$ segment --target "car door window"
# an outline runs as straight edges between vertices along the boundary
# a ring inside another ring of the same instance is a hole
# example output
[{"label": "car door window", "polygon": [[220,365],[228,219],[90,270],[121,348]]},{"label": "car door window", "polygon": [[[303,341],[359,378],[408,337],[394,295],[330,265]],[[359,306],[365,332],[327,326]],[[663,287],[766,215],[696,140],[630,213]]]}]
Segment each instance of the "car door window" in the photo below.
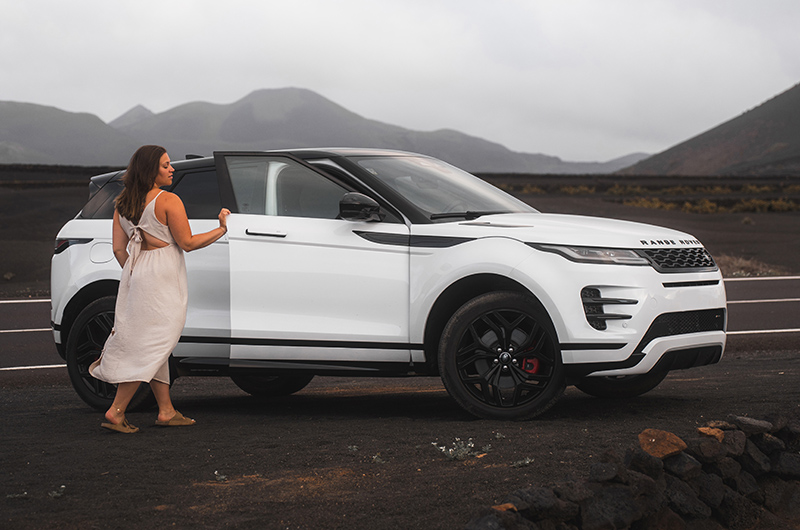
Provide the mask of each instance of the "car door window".
[{"label": "car door window", "polygon": [[336,219],[339,213],[339,201],[348,190],[341,185],[289,158],[262,156],[227,156],[226,163],[239,213],[329,219]]},{"label": "car door window", "polygon": [[222,207],[220,197],[219,186],[216,171],[212,169],[188,172],[180,176],[176,183],[171,190],[179,196],[184,204],[189,219],[216,219]]}]

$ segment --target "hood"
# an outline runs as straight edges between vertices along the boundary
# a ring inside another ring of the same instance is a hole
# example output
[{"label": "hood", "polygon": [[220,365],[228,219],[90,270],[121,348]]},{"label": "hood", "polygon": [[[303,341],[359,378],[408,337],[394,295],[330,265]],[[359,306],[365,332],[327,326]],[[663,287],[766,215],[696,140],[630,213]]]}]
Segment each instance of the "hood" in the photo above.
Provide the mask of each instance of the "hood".
[{"label": "hood", "polygon": [[495,237],[503,237],[515,239],[527,243],[536,243],[633,249],[655,247],[702,247],[700,241],[688,234],[672,229],[641,223],[578,215],[526,213],[524,214],[504,214],[483,216],[475,220],[431,225],[414,225],[413,232],[474,238]]}]

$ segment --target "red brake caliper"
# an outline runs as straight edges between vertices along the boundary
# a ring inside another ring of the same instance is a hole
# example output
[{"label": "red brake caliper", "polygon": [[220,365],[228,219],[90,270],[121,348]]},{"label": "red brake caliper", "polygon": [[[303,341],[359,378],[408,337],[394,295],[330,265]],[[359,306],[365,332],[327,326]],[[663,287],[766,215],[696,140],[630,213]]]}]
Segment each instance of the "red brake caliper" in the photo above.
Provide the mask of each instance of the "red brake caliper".
[{"label": "red brake caliper", "polygon": [[540,365],[539,358],[523,358],[522,368],[524,372],[531,374],[535,374],[538,372]]}]

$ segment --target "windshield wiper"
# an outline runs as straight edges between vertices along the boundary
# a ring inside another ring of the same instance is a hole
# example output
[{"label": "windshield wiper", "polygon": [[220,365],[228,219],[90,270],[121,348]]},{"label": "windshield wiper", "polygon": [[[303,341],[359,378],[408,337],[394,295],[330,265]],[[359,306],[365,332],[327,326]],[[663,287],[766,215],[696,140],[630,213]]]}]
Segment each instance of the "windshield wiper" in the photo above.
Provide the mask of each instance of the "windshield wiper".
[{"label": "windshield wiper", "polygon": [[467,211],[465,212],[459,212],[437,213],[430,215],[430,219],[433,220],[451,218],[463,218],[466,220],[473,220],[485,215],[512,213],[508,211]]}]

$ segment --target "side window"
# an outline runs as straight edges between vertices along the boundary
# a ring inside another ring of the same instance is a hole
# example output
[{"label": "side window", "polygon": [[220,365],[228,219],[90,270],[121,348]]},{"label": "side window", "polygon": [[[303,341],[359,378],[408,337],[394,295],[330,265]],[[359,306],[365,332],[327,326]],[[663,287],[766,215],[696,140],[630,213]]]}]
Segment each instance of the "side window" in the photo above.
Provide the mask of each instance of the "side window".
[{"label": "side window", "polygon": [[115,202],[116,197],[121,193],[124,187],[123,183],[121,179],[112,179],[101,188],[87,203],[82,210],[81,217],[87,219],[112,219],[114,214]]},{"label": "side window", "polygon": [[330,219],[337,218],[339,211],[339,201],[348,190],[341,185],[287,158],[275,157],[229,156],[226,160],[239,212],[253,214]]},{"label": "side window", "polygon": [[171,191],[177,194],[183,202],[189,219],[216,219],[222,207],[216,170],[212,169],[199,170],[201,171],[188,172],[182,175]]}]

